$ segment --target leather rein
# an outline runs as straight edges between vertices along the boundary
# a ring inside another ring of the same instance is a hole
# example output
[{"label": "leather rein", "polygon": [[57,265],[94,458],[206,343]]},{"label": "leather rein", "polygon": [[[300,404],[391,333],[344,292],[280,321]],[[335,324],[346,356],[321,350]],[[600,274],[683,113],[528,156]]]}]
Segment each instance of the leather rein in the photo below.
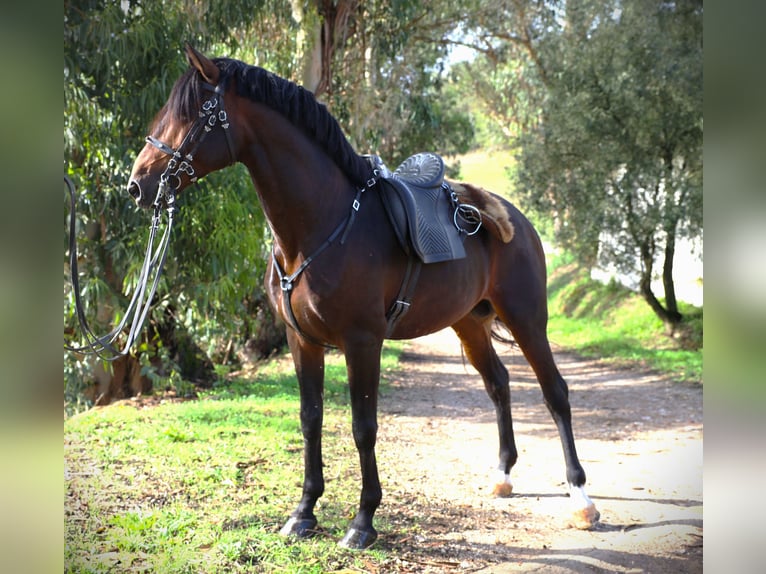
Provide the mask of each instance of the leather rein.
[{"label": "leather rein", "polygon": [[[96,336],[87,322],[80,292],[77,247],[75,232],[76,222],[75,209],[76,205],[74,185],[69,177],[65,175],[64,180],[70,193],[70,231],[69,242],[71,283],[74,293],[77,318],[85,338],[85,346],[71,346],[65,343],[64,348],[70,351],[87,354],[93,354],[106,361],[113,361],[129,353],[131,347],[138,338],[142,327],[150,309],[165,261],[176,209],[174,194],[171,192],[167,199],[168,223],[155,250],[154,244],[162,215],[162,208],[158,202],[155,203],[144,260],[134,294],[120,323],[106,335]],[[132,321],[126,342],[120,351],[114,345],[115,341],[126,326],[132,314]],[[151,283],[151,287],[147,290],[152,272],[155,276]]]},{"label": "leather rein", "polygon": [[[103,360],[113,361],[129,353],[132,346],[138,338],[152,304],[166,258],[175,215],[178,209],[176,205],[176,193],[181,184],[180,175],[185,173],[193,184],[197,179],[192,163],[194,154],[204,139],[219,122],[225,134],[232,162],[237,161],[223,100],[224,85],[213,86],[203,82],[203,89],[214,92],[214,97],[204,102],[197,118],[187,133],[179,147],[175,149],[151,135],[145,141],[171,157],[160,179],[157,195],[153,204],[154,213],[151,220],[149,237],[142,266],[134,294],[120,323],[106,335],[97,336],[88,325],[80,292],[77,247],[75,232],[76,222],[75,210],[76,206],[75,187],[70,178],[65,175],[64,180],[70,195],[70,230],[69,243],[71,279],[78,321],[85,337],[85,345],[77,346],[64,345],[66,350],[87,354],[94,354]],[[164,206],[168,214],[167,225],[155,250],[154,246]],[[132,319],[126,342],[119,351],[114,344],[127,325],[131,315]]]}]

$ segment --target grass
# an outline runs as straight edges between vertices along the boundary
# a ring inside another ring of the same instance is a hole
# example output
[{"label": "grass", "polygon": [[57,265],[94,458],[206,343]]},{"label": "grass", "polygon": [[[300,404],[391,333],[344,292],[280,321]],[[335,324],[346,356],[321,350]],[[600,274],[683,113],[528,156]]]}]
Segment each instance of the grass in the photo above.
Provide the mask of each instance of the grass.
[{"label": "grass", "polygon": [[636,364],[670,375],[680,381],[702,383],[702,309],[680,303],[682,313],[686,318],[682,330],[684,337],[665,336],[663,324],[640,296],[616,283],[603,284],[591,279],[586,271],[578,267],[564,256],[549,258],[549,337],[553,343],[587,357],[596,357],[608,362],[630,366]]},{"label": "grass", "polygon": [[[385,550],[374,549],[362,555],[337,548],[336,541],[342,536],[356,507],[359,485],[356,453],[351,436],[344,363],[340,355],[329,355],[326,370],[327,388],[324,426],[327,494],[318,505],[326,535],[298,543],[282,538],[277,532],[299,498],[302,473],[302,441],[299,428],[297,383],[287,360],[272,360],[250,380],[241,379],[220,385],[198,401],[166,402],[143,410],[126,402],[78,414],[64,422],[67,481],[65,512],[65,571],[69,573],[134,572],[184,573],[189,572],[324,572],[346,568],[364,568],[366,563],[386,560]],[[382,367],[384,371],[396,366],[401,345],[394,343],[386,346]]]},{"label": "grass", "polygon": [[500,151],[488,152],[479,150],[468,153],[455,158],[447,158],[447,163],[452,164],[459,161],[460,171],[459,180],[469,182],[480,186],[499,195],[509,198],[511,196],[512,186],[507,172],[516,163],[513,154],[509,151]]}]

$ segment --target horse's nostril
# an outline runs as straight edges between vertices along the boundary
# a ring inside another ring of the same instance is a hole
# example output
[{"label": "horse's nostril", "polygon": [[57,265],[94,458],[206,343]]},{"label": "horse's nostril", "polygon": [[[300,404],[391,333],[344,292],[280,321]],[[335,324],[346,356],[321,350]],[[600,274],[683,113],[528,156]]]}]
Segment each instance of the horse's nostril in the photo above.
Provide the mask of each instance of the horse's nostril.
[{"label": "horse's nostril", "polygon": [[130,180],[128,187],[128,193],[137,201],[141,196],[141,191],[140,187],[136,181]]}]

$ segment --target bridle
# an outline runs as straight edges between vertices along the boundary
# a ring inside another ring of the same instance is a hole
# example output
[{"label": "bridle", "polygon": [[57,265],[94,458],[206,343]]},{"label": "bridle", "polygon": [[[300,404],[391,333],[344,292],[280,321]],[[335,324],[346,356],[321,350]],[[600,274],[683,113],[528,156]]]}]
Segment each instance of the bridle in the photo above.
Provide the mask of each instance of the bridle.
[{"label": "bridle", "polygon": [[[165,169],[161,175],[157,195],[155,199],[154,206],[161,204],[164,198],[167,203],[175,200],[175,193],[181,185],[181,173],[187,174],[191,183],[196,182],[198,177],[192,164],[196,151],[218,122],[224,131],[232,164],[236,162],[236,153],[229,127],[228,117],[224,105],[224,95],[228,82],[226,78],[214,86],[202,81],[202,88],[214,94],[211,98],[204,102],[198,116],[177,149],[150,135],[146,137],[145,141],[164,153],[171,156]],[[171,185],[171,178],[175,178],[174,185]]]},{"label": "bridle", "polygon": [[[101,337],[95,335],[87,323],[80,293],[75,230],[76,223],[75,210],[76,205],[74,184],[68,176],[63,176],[70,195],[70,235],[69,242],[71,278],[77,316],[87,344],[80,346],[63,345],[67,350],[87,354],[94,354],[106,361],[113,361],[129,353],[133,344],[138,338],[153,301],[167,254],[175,214],[178,209],[176,205],[176,193],[181,184],[181,173],[187,174],[193,184],[197,179],[192,163],[194,154],[205,138],[219,122],[225,134],[232,163],[237,161],[223,98],[226,87],[224,81],[215,86],[202,82],[203,89],[213,92],[214,96],[204,102],[198,116],[176,150],[154,136],[147,136],[146,141],[171,157],[160,178],[157,195],[153,204],[154,212],[151,221],[149,239],[135,292],[121,321],[112,331]],[[132,316],[132,321],[126,342],[121,351],[114,347],[114,343]],[[168,212],[167,226],[155,250],[154,244],[162,215],[163,206]],[[152,272],[154,276],[149,285]]]}]

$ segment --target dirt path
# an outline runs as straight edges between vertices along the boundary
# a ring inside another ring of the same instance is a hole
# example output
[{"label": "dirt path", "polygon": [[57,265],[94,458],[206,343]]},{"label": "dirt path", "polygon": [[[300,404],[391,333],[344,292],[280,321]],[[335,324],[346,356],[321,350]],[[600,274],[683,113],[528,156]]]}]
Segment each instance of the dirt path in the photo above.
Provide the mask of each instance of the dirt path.
[{"label": "dirt path", "polygon": [[601,523],[591,532],[563,527],[563,514],[568,510],[563,457],[559,439],[532,372],[518,350],[504,348],[503,360],[511,374],[514,424],[520,458],[513,471],[514,497],[494,500],[490,495],[498,441],[493,408],[478,374],[462,360],[459,343],[450,329],[411,342],[402,358],[401,370],[388,375],[390,386],[381,399],[378,457],[385,498],[378,514],[394,522],[398,532],[383,532],[378,543],[395,550],[397,557],[385,569],[394,572],[478,572],[498,574],[509,572],[601,572],[702,573],[702,388],[665,380],[649,373],[619,370],[564,354],[556,355],[560,370],[569,383],[578,453],[588,475],[587,491],[601,512]]}]

